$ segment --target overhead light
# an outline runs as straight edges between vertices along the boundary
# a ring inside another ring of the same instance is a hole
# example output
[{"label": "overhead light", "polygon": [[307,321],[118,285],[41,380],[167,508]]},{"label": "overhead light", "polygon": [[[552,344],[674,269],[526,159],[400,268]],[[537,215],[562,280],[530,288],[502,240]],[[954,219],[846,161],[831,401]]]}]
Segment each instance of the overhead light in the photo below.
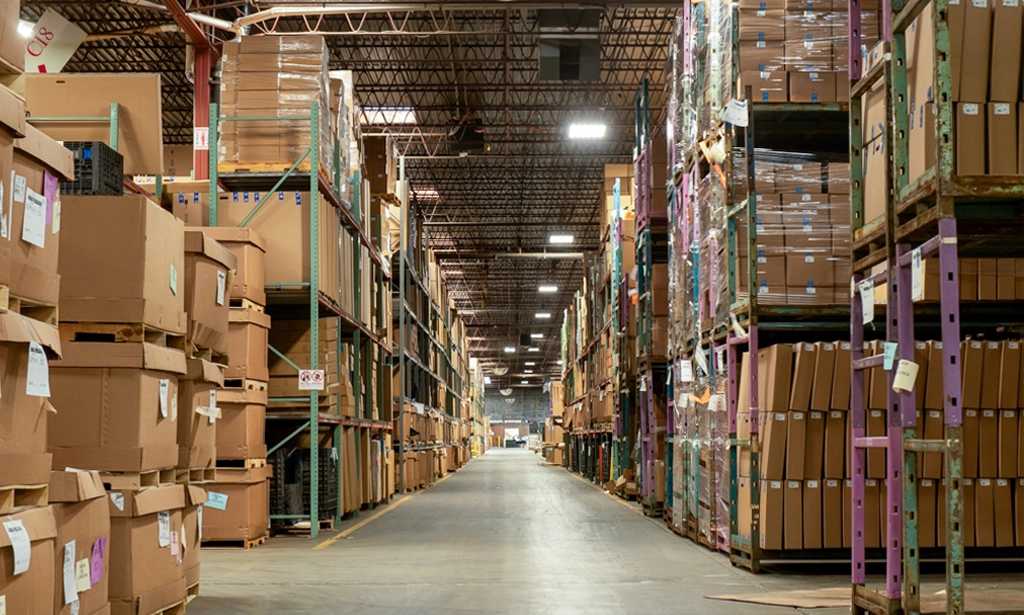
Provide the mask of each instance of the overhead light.
[{"label": "overhead light", "polygon": [[516,349],[513,347],[505,347],[504,350],[507,353],[514,353]]},{"label": "overhead light", "polygon": [[23,37],[27,39],[32,37],[33,31],[35,26],[31,23],[20,19],[17,29],[19,34]]},{"label": "overhead light", "polygon": [[556,361],[557,365],[563,365],[563,360],[560,359]]},{"label": "overhead light", "polygon": [[491,384],[491,377],[489,376],[485,376],[484,379],[483,378],[485,384]]},{"label": "overhead light", "polygon": [[536,347],[529,347],[528,350],[528,352],[539,352],[540,349]]},{"label": "overhead light", "polygon": [[551,318],[551,313],[541,312],[535,314],[535,318],[540,319],[546,319]]},{"label": "overhead light", "polygon": [[469,366],[471,370],[475,370],[477,368],[478,364],[478,359],[475,357],[470,357],[469,360]]},{"label": "overhead light", "polygon": [[533,339],[541,339],[544,337],[543,334],[539,333],[531,333],[530,336]]},{"label": "overhead light", "polygon": [[525,385],[530,383],[526,380],[522,380],[521,383],[521,384]]},{"label": "overhead light", "polygon": [[533,372],[533,370],[527,369],[523,371],[527,374],[532,374]]},{"label": "overhead light", "polygon": [[444,272],[448,275],[459,275],[463,274],[463,270],[447,270]]},{"label": "overhead light", "polygon": [[526,366],[535,366],[535,362],[529,361],[528,361],[523,364]]},{"label": "overhead light", "polygon": [[572,235],[556,234],[549,237],[549,243],[554,244],[572,244],[574,240],[574,236]]},{"label": "overhead light", "polygon": [[[417,125],[418,123],[413,107],[362,107],[362,124],[381,125]],[[422,200],[427,195],[418,195]],[[435,190],[433,198],[437,198]]]},{"label": "overhead light", "polygon": [[604,137],[607,130],[607,126],[603,124],[570,124],[568,135],[570,139],[600,139]]},{"label": "overhead light", "polygon": [[554,285],[540,285],[538,288],[538,292],[543,293],[554,293],[558,291],[558,287]]}]

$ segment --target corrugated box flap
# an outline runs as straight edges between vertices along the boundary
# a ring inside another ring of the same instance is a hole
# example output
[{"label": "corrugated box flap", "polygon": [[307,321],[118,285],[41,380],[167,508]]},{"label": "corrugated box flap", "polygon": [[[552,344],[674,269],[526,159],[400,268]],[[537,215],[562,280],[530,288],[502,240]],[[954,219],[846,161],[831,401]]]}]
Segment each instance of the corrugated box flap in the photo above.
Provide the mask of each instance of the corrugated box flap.
[{"label": "corrugated box flap", "polygon": [[110,511],[111,517],[137,517],[167,510],[182,509],[185,505],[185,491],[183,485],[170,485],[159,487],[153,487],[137,491],[113,491],[109,492],[110,500]]},{"label": "corrugated box flap", "polygon": [[237,265],[237,258],[224,246],[201,230],[190,230],[186,229],[184,246],[186,254],[191,253],[199,253],[223,265],[230,270],[236,269]]},{"label": "corrugated box flap", "polygon": [[208,493],[206,489],[193,485],[188,485],[186,489],[186,506],[196,506],[205,504],[208,499]]},{"label": "corrugated box flap", "polygon": [[232,308],[229,313],[229,322],[236,323],[250,323],[268,329],[271,327],[271,319],[269,315],[263,312],[258,312],[254,310],[246,309],[240,309]]},{"label": "corrugated box flap", "polygon": [[43,323],[13,312],[0,313],[0,341],[20,343],[28,343],[34,341],[51,351],[51,358],[58,358],[62,356],[62,348],[59,332],[56,327]]},{"label": "corrugated box flap", "polygon": [[106,495],[103,483],[97,472],[83,471],[53,471],[50,476],[49,497],[49,502],[80,502],[98,498]]},{"label": "corrugated box flap", "polygon": [[216,484],[241,484],[258,483],[270,478],[272,474],[272,466],[269,465],[262,468],[249,469],[233,468],[218,468],[214,489]]},{"label": "corrugated box flap", "polygon": [[223,387],[224,379],[224,370],[222,366],[210,362],[202,359],[186,359],[186,374],[180,380],[196,380],[204,382],[213,383]]},{"label": "corrugated box flap", "polygon": [[211,227],[204,228],[204,232],[215,240],[222,243],[247,243],[253,245],[265,253],[267,249],[266,239],[254,230],[250,228],[228,227]]},{"label": "corrugated box flap", "polygon": [[14,133],[15,137],[23,137],[26,131],[25,110],[25,102],[7,88],[0,88],[0,123],[7,127],[9,131]]},{"label": "corrugated box flap", "polygon": [[60,143],[27,123],[24,132],[25,136],[15,140],[15,149],[20,151],[38,160],[50,168],[58,175],[67,181],[75,180],[74,171],[73,153]]},{"label": "corrugated box flap", "polygon": [[[21,520],[27,532],[31,542],[53,538],[57,535],[56,521],[51,506],[45,506],[10,515],[3,516],[3,522]],[[10,547],[11,543],[7,532],[0,532],[0,548]]]},{"label": "corrugated box flap", "polygon": [[268,405],[268,394],[267,390],[233,389],[221,389],[217,391],[217,403],[253,404]]},{"label": "corrugated box flap", "polygon": [[182,374],[187,373],[185,354],[179,350],[157,346],[149,343],[85,342],[65,342],[63,348],[63,359],[55,366],[62,367],[138,368]]}]

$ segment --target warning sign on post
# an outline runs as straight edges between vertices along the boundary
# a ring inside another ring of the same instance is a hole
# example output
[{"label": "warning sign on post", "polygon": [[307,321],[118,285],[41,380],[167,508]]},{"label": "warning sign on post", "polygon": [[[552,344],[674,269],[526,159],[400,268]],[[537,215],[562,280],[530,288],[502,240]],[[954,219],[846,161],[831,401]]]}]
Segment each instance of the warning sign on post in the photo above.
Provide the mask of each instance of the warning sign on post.
[{"label": "warning sign on post", "polygon": [[324,370],[300,370],[299,375],[299,390],[313,390],[322,391],[325,387],[325,374]]}]

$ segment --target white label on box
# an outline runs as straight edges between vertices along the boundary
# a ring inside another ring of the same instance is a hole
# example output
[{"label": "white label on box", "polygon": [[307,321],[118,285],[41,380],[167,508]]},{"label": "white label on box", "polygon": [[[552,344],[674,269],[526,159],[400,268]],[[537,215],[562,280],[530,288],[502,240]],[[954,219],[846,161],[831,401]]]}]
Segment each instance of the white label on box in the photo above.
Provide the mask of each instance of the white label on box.
[{"label": "white label on box", "polygon": [[941,418],[941,411],[936,410],[932,410],[927,413],[929,417],[934,419]]},{"label": "white label on box", "polygon": [[979,484],[980,486],[984,486],[986,487],[991,486],[991,479],[985,478],[979,478]]},{"label": "white label on box", "polygon": [[869,415],[873,418],[880,418],[882,415],[882,411],[880,410],[871,410]]},{"label": "white label on box", "polygon": [[6,606],[6,596],[0,595],[0,615],[7,615]]},{"label": "white label on box", "polygon": [[175,396],[171,398],[170,406],[171,404],[171,418],[172,422],[177,420],[178,414],[178,406],[177,397]]},{"label": "white label on box", "polygon": [[91,587],[90,576],[90,563],[88,558],[77,560],[75,567],[75,581],[77,592],[83,592],[89,590]]},{"label": "white label on box", "polygon": [[988,8],[988,0],[972,0],[972,6],[975,8]]},{"label": "white label on box", "polygon": [[972,340],[970,343],[970,348],[975,349],[980,349],[982,348],[982,344],[981,342],[976,340]]},{"label": "white label on box", "polygon": [[208,494],[208,499],[205,505],[216,510],[225,511],[228,501],[228,495],[226,494],[209,491]]},{"label": "white label on box", "polygon": [[758,9],[760,10],[757,10],[756,15],[758,18],[764,18],[766,15],[766,10],[762,9]]},{"label": "white label on box", "polygon": [[183,523],[180,529],[179,535],[181,546],[181,550],[182,554],[187,553],[187,548],[186,529]]},{"label": "white label on box", "polygon": [[792,481],[788,481],[788,487],[794,489],[800,488],[800,482],[791,480]]},{"label": "white label on box", "polygon": [[823,416],[822,412],[815,411],[811,411],[810,414],[810,418],[817,420],[819,420],[823,418]]},{"label": "white label on box", "polygon": [[988,341],[990,342],[987,342],[987,348],[991,350],[994,350],[999,348],[999,342],[992,341]]},{"label": "white label on box", "polygon": [[812,295],[816,294],[816,287],[812,286],[808,286],[806,289],[806,293],[810,295]]},{"label": "white label on box", "polygon": [[862,323],[867,324],[871,323],[874,317],[874,285],[873,280],[869,279],[858,283],[858,289],[862,304]]},{"label": "white label on box", "polygon": [[28,366],[26,384],[26,394],[39,397],[50,397],[49,375],[48,362],[45,351],[41,345],[34,341],[30,341],[29,346]]},{"label": "white label on box", "polygon": [[896,374],[893,383],[893,390],[896,392],[913,392],[919,367],[916,363],[903,359],[898,362]]},{"label": "white label on box", "polygon": [[76,542],[73,540],[65,544],[64,550],[63,567],[63,588],[65,605],[70,604],[78,600],[75,565],[76,561]]},{"label": "white label on box", "polygon": [[829,487],[838,487],[840,482],[836,479],[826,479],[825,484]]},{"label": "white label on box", "polygon": [[[980,113],[979,105],[975,103],[963,103],[962,108],[964,115],[979,115]],[[977,0],[973,1],[977,3]],[[982,0],[983,2],[986,0]]]},{"label": "white label on box", "polygon": [[815,261],[814,256],[811,254],[806,254],[804,258],[804,262],[809,264],[813,264]]},{"label": "white label on box", "polygon": [[177,273],[176,267],[172,264],[170,265],[169,280],[169,286],[172,292],[172,294],[177,295],[178,284]]},{"label": "white label on box", "polygon": [[46,208],[46,201],[44,196],[32,190],[27,190],[23,218],[23,225],[21,239],[26,242],[41,248],[45,248]]},{"label": "white label on box", "polygon": [[911,264],[912,282],[912,301],[919,301],[924,299],[923,273],[922,268],[922,258],[920,248],[915,248],[912,252]]},{"label": "white label on box", "polygon": [[786,420],[786,414],[784,413],[776,413],[775,416],[775,420],[781,422]]},{"label": "white label on box", "polygon": [[1004,410],[1004,415],[1003,413],[1004,418],[1014,418],[1016,415],[1016,411],[1012,410]]},{"label": "white label on box", "polygon": [[921,486],[926,487],[931,487],[933,483],[934,482],[930,479],[921,479]]},{"label": "white label on box", "polygon": [[216,419],[221,418],[221,410],[216,404],[216,389],[209,391],[209,406],[213,412],[208,415],[210,425],[211,424],[215,423]]},{"label": "white label on box", "polygon": [[71,604],[70,611],[70,615],[80,615],[80,605],[82,604],[77,600]]},{"label": "white label on box", "polygon": [[168,394],[169,396],[169,379],[161,379],[159,385],[159,408],[161,417],[167,418],[169,409]]},{"label": "white label on box", "polygon": [[805,415],[801,412],[793,412],[791,416],[793,420],[803,420]]},{"label": "white label on box", "polygon": [[170,552],[172,556],[180,556],[180,542],[179,535],[177,531],[173,531],[170,535]]},{"label": "white label on box", "polygon": [[891,370],[893,365],[898,347],[898,343],[885,341],[884,344],[883,369],[887,371]]},{"label": "white label on box", "polygon": [[757,259],[757,263],[760,264],[766,264],[767,262],[767,258],[766,256],[758,255]]},{"label": "white label on box", "polygon": [[12,547],[14,563],[13,568],[13,575],[18,575],[28,570],[30,564],[31,554],[30,538],[26,529],[21,519],[16,520],[3,523]]},{"label": "white label on box", "polygon": [[325,374],[324,370],[300,370],[298,386],[299,390],[313,390],[322,391],[325,387]]},{"label": "white label on box", "polygon": [[774,481],[774,480],[769,483],[770,488],[775,489],[781,489],[782,487],[782,482],[780,481]]},{"label": "white label on box", "polygon": [[225,299],[226,272],[221,271],[217,271],[217,288],[216,303],[219,305],[224,305]]},{"label": "white label on box", "polygon": [[1007,343],[1007,347],[1012,350],[1015,350],[1019,348],[1019,342],[1017,341],[1008,341]]},{"label": "white label on box", "polygon": [[124,495],[120,492],[111,492],[110,497],[111,501],[116,508],[120,511],[124,511]]},{"label": "white label on box", "polygon": [[841,411],[830,411],[830,414],[829,412],[831,418],[836,419],[841,417],[842,413]]},{"label": "white label on box", "polygon": [[994,418],[995,416],[995,411],[993,410],[983,410],[981,415],[985,418]]},{"label": "white label on box", "polygon": [[197,514],[198,536],[198,540],[201,544],[202,538],[203,516],[203,506],[201,505],[197,507]]},{"label": "white label on box", "polygon": [[1008,487],[1010,482],[1006,479],[997,479],[997,486],[1002,487]]},{"label": "white label on box", "polygon": [[994,115],[1010,115],[1010,105],[1007,103],[994,103]]},{"label": "white label on box", "polygon": [[767,46],[766,41],[757,41],[755,46],[759,49],[765,49]]},{"label": "white label on box", "polygon": [[60,230],[61,210],[61,200],[58,198],[54,200],[51,227],[51,234],[58,234]]},{"label": "white label on box", "polygon": [[809,488],[814,489],[818,488],[818,481],[816,480],[808,480],[806,483],[806,487]]},{"label": "white label on box", "polygon": [[691,360],[682,360],[680,366],[681,364],[681,376],[680,381],[686,383],[693,382],[694,378],[693,371],[693,365]]},{"label": "white label on box", "polygon": [[161,548],[169,547],[171,538],[170,535],[170,515],[169,511],[158,512],[158,543]]},{"label": "white label on box", "polygon": [[12,173],[14,188],[12,197],[14,202],[21,203],[25,201],[27,189],[27,179],[25,176],[17,175],[13,170]]},{"label": "white label on box", "polygon": [[966,415],[967,416],[972,417],[976,417],[977,415],[977,410],[971,410],[969,409],[964,411]]},{"label": "white label on box", "polygon": [[876,479],[868,479],[865,481],[865,485],[869,487],[874,487],[878,484]]}]

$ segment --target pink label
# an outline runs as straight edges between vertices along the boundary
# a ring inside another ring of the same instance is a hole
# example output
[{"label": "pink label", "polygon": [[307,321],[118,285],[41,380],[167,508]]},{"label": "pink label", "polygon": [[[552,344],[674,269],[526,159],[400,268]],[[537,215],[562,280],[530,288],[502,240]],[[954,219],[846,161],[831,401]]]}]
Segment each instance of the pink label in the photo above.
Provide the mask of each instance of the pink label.
[{"label": "pink label", "polygon": [[103,568],[108,537],[102,537],[96,541],[92,547],[90,562],[90,581],[91,585],[95,585],[103,578]]}]

